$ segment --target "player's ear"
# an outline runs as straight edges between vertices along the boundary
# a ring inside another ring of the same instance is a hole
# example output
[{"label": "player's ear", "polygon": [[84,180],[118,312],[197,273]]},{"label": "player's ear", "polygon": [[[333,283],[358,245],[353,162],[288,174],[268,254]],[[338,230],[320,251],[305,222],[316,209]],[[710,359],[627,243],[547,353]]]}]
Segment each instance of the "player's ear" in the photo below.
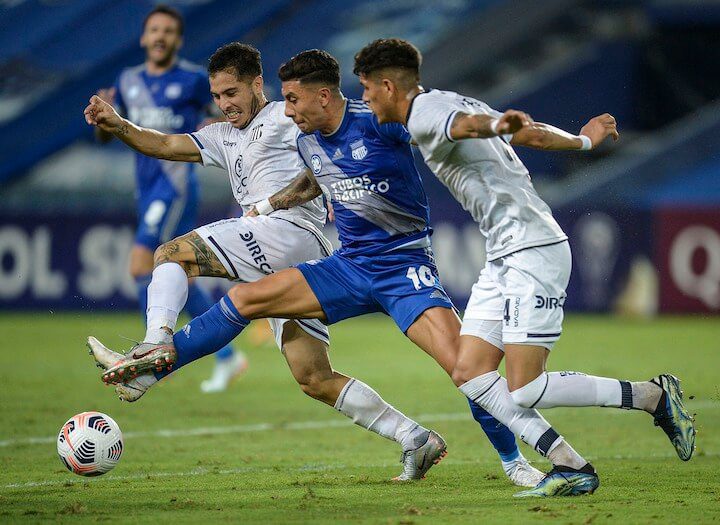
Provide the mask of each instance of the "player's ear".
[{"label": "player's ear", "polygon": [[386,96],[388,98],[397,98],[398,92],[397,84],[392,80],[388,78],[382,78],[382,91]]},{"label": "player's ear", "polygon": [[264,86],[264,80],[262,76],[263,75],[258,75],[253,79],[252,84],[252,88],[254,93],[257,97],[261,97],[263,92]]}]

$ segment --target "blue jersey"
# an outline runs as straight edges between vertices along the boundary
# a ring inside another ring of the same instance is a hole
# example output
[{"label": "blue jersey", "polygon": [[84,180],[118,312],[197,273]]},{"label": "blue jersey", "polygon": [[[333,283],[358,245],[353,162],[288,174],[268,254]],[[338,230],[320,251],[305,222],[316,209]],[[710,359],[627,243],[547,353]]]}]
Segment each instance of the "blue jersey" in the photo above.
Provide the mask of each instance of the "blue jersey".
[{"label": "blue jersey", "polygon": [[[210,95],[207,75],[202,68],[184,60],[179,60],[172,69],[160,75],[148,75],[145,64],[123,70],[116,83],[116,104],[121,113],[125,114],[135,124],[169,134],[191,133],[196,130],[212,100]],[[148,194],[152,193],[154,198],[171,198],[175,195],[195,191],[196,184],[193,165],[161,160],[136,154],[136,178],[140,204],[149,199]]]},{"label": "blue jersey", "polygon": [[347,100],[343,121],[332,135],[324,135],[319,132],[299,135],[298,150],[305,163],[312,171],[326,196],[331,200],[343,253],[350,255],[384,253],[400,248],[429,247],[429,207],[420,176],[414,164],[409,134],[405,127],[396,123],[380,125],[366,104],[357,100]]}]

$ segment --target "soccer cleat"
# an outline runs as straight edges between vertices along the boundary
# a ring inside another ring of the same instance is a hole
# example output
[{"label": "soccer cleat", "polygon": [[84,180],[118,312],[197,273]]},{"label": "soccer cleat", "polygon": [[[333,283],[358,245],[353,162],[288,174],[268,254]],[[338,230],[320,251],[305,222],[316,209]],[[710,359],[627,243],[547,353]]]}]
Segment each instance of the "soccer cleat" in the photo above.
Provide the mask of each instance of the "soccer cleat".
[{"label": "soccer cleat", "polygon": [[248,367],[248,361],[243,352],[235,351],[234,355],[228,359],[221,360],[216,362],[211,378],[202,382],[201,387],[202,392],[207,393],[213,393],[225,391],[232,381],[244,373]]},{"label": "soccer cleat", "polygon": [[146,393],[149,388],[157,382],[157,380],[153,374],[149,373],[140,375],[124,384],[119,384],[115,386],[115,391],[121,401],[130,402],[136,401]]},{"label": "soccer cleat", "polygon": [[90,355],[92,355],[96,362],[96,366],[104,370],[112,367],[123,359],[124,355],[113,351],[104,346],[99,340],[92,336],[89,336],[86,344],[89,350]]},{"label": "soccer cleat", "polygon": [[532,497],[575,496],[585,494],[592,494],[599,486],[599,479],[592,465],[587,463],[583,468],[579,470],[568,467],[560,466],[554,466],[552,470],[532,489],[516,493],[514,496],[519,498]]},{"label": "soccer cleat", "polygon": [[435,464],[439,463],[447,454],[446,448],[446,443],[440,435],[433,431],[427,431],[426,436],[422,436],[417,440],[424,443],[415,449],[404,451],[401,457],[401,462],[403,465],[403,472],[399,475],[393,478],[393,481],[406,481],[423,479],[428,470]]},{"label": "soccer cleat", "polygon": [[686,461],[690,460],[694,452],[696,431],[693,420],[683,403],[683,394],[680,388],[680,380],[671,374],[662,374],[650,380],[654,384],[658,385],[663,391],[657,407],[653,414],[655,426],[659,426],[669,438],[681,460]]},{"label": "soccer cleat", "polygon": [[509,462],[503,462],[503,468],[507,476],[514,485],[522,487],[535,487],[544,479],[545,474],[531,465],[521,454],[517,459]]},{"label": "soccer cleat", "polygon": [[170,342],[157,344],[153,343],[140,343],[136,345],[116,363],[111,367],[107,368],[101,379],[107,384],[125,384],[137,377],[154,371],[171,370],[177,359],[177,354],[173,344]]}]

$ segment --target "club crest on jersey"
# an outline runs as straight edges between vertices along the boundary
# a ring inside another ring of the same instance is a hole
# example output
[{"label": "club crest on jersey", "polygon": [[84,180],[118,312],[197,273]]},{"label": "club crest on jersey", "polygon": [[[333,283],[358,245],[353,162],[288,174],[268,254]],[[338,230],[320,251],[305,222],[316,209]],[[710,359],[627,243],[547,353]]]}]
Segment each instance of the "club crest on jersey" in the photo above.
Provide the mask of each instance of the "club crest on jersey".
[{"label": "club crest on jersey", "polygon": [[311,163],[312,169],[314,174],[319,174],[322,168],[322,162],[319,156],[320,155],[314,154],[311,158]]},{"label": "club crest on jersey", "polygon": [[175,99],[179,98],[182,92],[182,86],[177,83],[172,83],[167,86],[165,90],[165,96],[169,99]]},{"label": "club crest on jersey", "polygon": [[360,140],[350,144],[352,158],[355,160],[361,160],[365,158],[368,152],[368,151],[362,140]]}]

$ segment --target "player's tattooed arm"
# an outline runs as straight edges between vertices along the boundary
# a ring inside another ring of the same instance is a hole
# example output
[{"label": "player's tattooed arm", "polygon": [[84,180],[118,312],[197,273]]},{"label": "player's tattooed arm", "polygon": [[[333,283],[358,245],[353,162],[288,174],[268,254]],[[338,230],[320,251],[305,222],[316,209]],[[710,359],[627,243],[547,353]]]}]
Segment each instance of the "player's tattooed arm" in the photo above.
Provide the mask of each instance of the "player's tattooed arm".
[{"label": "player's tattooed arm", "polygon": [[462,112],[457,112],[454,117],[449,132],[451,138],[456,141],[473,138],[491,138],[499,135],[512,134],[532,124],[532,120],[530,116],[523,112],[515,110],[507,110],[501,117],[496,118],[490,115],[482,114],[470,114]]},{"label": "player's tattooed arm", "polygon": [[167,262],[174,262],[180,265],[189,277],[206,276],[232,278],[218,258],[206,243],[196,232],[192,232],[172,240],[162,245],[156,250],[154,263],[155,267]]},{"label": "player's tattooed arm", "polygon": [[[574,135],[552,125],[536,122],[514,134],[510,144],[525,146],[538,149],[557,151],[566,150],[593,149],[610,135],[616,142],[619,138],[615,118],[607,113],[593,118],[581,129],[579,135]],[[585,136],[585,141],[580,137]]]},{"label": "player's tattooed arm", "polygon": [[121,117],[112,106],[94,94],[84,112],[86,123],[95,126],[104,132],[112,134],[137,151],[148,156],[163,159],[190,162],[198,162],[202,160],[199,150],[190,136],[182,134],[166,134],[153,130],[140,127]]},{"label": "player's tattooed arm", "polygon": [[273,209],[287,209],[307,202],[321,195],[322,191],[315,178],[309,170],[305,170],[302,174],[295,178],[288,186],[274,194],[269,199]]}]

